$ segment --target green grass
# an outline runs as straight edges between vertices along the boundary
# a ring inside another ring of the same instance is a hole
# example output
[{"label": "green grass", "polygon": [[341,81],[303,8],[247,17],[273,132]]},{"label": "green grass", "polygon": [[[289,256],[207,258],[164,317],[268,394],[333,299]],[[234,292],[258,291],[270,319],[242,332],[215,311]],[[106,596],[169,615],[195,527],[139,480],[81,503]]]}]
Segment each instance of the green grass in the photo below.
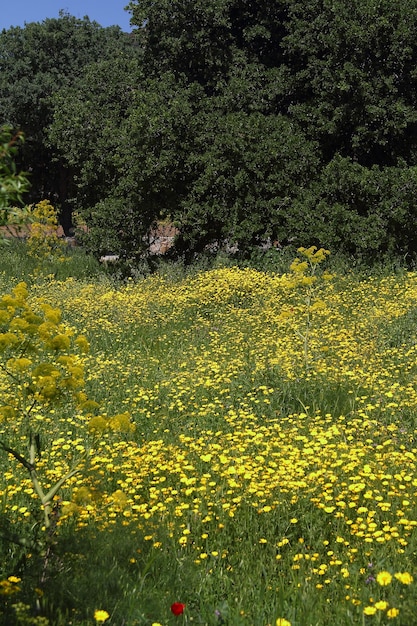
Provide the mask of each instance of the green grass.
[{"label": "green grass", "polygon": [[0,276],[11,283],[22,280],[33,281],[38,269],[39,274],[37,278],[41,281],[44,278],[60,280],[64,280],[70,277],[81,279],[97,278],[101,275],[105,275],[105,269],[92,257],[83,253],[81,249],[68,247],[64,248],[65,262],[54,259],[45,260],[40,267],[38,261],[26,254],[26,242],[18,239],[11,239],[4,241],[0,240]]},{"label": "green grass", "polygon": [[[1,296],[23,279],[29,286],[28,306],[39,313],[42,300],[61,310],[65,327],[51,326],[49,334],[23,355],[44,364],[78,352],[73,342],[80,332],[90,341],[90,354],[75,357],[84,367],[83,390],[98,406],[83,409],[83,401],[70,389],[51,398],[37,397],[36,410],[30,409],[31,389],[24,384],[38,384],[29,369],[16,374],[10,358],[23,358],[11,344],[0,353],[1,412],[9,386],[22,411],[0,422],[0,440],[28,460],[28,431],[39,433],[40,452],[33,461],[45,492],[80,461],[83,470],[67,480],[57,492],[49,530],[44,528],[42,507],[28,471],[14,455],[1,452],[0,585],[0,624],[93,626],[96,609],[109,612],[108,626],[130,626],[183,624],[268,626],[283,618],[293,626],[392,624],[411,626],[414,622],[417,555],[417,459],[415,409],[415,321],[416,275],[399,271],[370,276],[339,272],[332,280],[303,285],[295,276],[219,264],[199,271],[162,264],[158,275],[118,285],[78,250],[70,261],[40,274],[19,244],[11,244],[0,257]],[[0,333],[7,332],[11,320],[25,315],[2,299],[0,313],[6,311]],[[71,347],[56,350],[47,342],[56,333],[70,336]],[[173,602],[186,603],[184,614],[176,616],[169,610]],[[394,577],[387,586],[378,583],[378,574],[387,571]],[[134,430],[113,416],[127,413]],[[18,619],[16,601],[28,606]],[[96,418],[109,428],[90,429]]]}]

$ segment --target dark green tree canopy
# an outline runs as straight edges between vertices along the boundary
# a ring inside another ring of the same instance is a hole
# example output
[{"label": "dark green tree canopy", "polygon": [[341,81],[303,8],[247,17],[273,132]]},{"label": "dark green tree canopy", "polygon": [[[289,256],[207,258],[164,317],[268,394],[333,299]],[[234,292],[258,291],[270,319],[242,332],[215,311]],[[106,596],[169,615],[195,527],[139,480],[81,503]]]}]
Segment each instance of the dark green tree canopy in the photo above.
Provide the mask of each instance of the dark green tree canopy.
[{"label": "dark green tree canopy", "polygon": [[415,164],[417,136],[416,80],[417,50],[415,34],[417,27],[417,1],[403,0],[394,3],[387,0],[354,0],[348,3],[341,0],[322,1],[312,0],[308,2],[289,2],[288,33],[283,43],[286,53],[286,61],[291,70],[290,90],[291,104],[288,113],[300,122],[310,136],[320,141],[324,161],[329,162],[336,152],[350,157],[367,166],[377,165],[395,165],[400,157]]},{"label": "dark green tree canopy", "polygon": [[14,132],[11,127],[6,125],[0,127],[0,226],[6,226],[10,221],[10,215],[14,207],[22,204],[24,195],[29,189],[30,183],[25,172],[18,172],[16,166],[15,160],[18,153],[18,148],[24,141],[24,135],[20,132]]},{"label": "dark green tree canopy", "polygon": [[190,180],[187,191],[174,215],[182,234],[182,248],[201,250],[204,245],[215,243],[220,247],[223,241],[241,250],[247,249],[268,239],[277,240],[283,218],[292,202],[315,175],[319,164],[316,154],[314,142],[307,140],[295,123],[281,115],[266,115],[260,112],[226,112],[217,109],[211,100],[208,111],[203,111],[196,117],[192,151],[188,154],[185,163]]},{"label": "dark green tree canopy", "polygon": [[147,233],[160,218],[168,218],[178,226],[177,252],[192,258],[193,252],[227,243],[244,254],[267,238],[304,245],[312,243],[373,257],[381,253],[416,255],[414,195],[417,161],[417,0],[276,0],[131,0],[129,7],[136,30],[127,36],[117,28],[105,29],[91,22],[62,15],[59,19],[2,32],[0,36],[0,118],[24,129],[26,136],[24,169],[32,169],[35,192],[60,198],[62,205],[82,210],[90,228],[89,245],[98,254],[111,249],[135,258],[143,254]]},{"label": "dark green tree canopy", "polygon": [[0,119],[13,125],[21,127],[29,140],[38,136],[50,121],[51,115],[50,97],[62,87],[70,85],[81,73],[86,65],[95,61],[113,56],[122,46],[127,37],[119,27],[102,28],[97,22],[91,22],[87,17],[81,20],[61,12],[61,17],[26,24],[24,28],[13,27],[0,33],[0,88],[1,92],[0,105]]},{"label": "dark green tree canopy", "polygon": [[[402,193],[393,181],[407,179],[406,188],[414,188],[417,136],[416,76],[417,58],[417,1],[357,0],[347,3],[342,0],[280,0],[251,3],[244,0],[220,0],[198,4],[185,0],[131,0],[130,7],[144,53],[145,68],[156,77],[162,66],[184,83],[198,82],[206,90],[188,163],[189,182],[188,195],[179,200],[178,222],[184,233],[202,234],[200,244],[212,237],[236,237],[244,230],[246,244],[261,233],[276,232],[284,239],[332,243],[348,251],[384,249],[415,250],[414,236],[406,236],[404,206],[413,213],[412,204],[407,200],[400,211]],[[237,130],[245,118],[253,125],[253,141],[243,141]],[[338,200],[335,192],[336,179],[346,180],[346,191]],[[292,132],[291,141],[283,129],[283,119]],[[261,122],[251,115],[257,111],[266,118]],[[308,174],[297,180],[297,167]],[[274,204],[282,209],[274,212],[267,208]],[[273,147],[281,135],[278,153]],[[298,140],[305,151],[295,149]],[[249,210],[244,197],[251,197]],[[276,180],[286,181],[286,185],[276,185]],[[401,232],[401,240],[394,244],[397,234]],[[202,112],[213,110],[213,117]]]},{"label": "dark green tree canopy", "polygon": [[337,151],[368,166],[373,164],[394,165],[399,157],[414,160],[417,127],[416,88],[417,48],[415,38],[417,26],[417,0],[402,0],[393,4],[390,0],[354,0],[348,3],[343,0],[280,0],[251,3],[244,0],[217,0],[209,2],[192,2],[188,0],[132,0],[130,7],[143,49],[146,71],[154,75],[168,70],[190,82],[196,81],[204,86],[208,94],[226,95],[232,88],[236,97],[240,86],[244,89],[240,105],[245,105],[245,95],[250,83],[254,88],[247,106],[259,106],[259,89],[265,100],[263,112],[284,114],[297,120],[310,138],[319,140],[324,161],[329,162]]},{"label": "dark green tree canopy", "polygon": [[47,143],[47,130],[53,118],[52,98],[61,88],[73,85],[88,64],[105,59],[114,58],[126,48],[132,48],[131,38],[118,27],[104,28],[86,18],[81,20],[62,12],[59,18],[26,24],[24,28],[16,27],[0,32],[0,121],[24,132],[26,140],[21,156],[20,166],[31,172],[32,187],[29,200],[34,202],[46,197],[54,203],[65,205],[71,183],[71,174],[65,169],[63,161],[58,160],[52,145]]}]

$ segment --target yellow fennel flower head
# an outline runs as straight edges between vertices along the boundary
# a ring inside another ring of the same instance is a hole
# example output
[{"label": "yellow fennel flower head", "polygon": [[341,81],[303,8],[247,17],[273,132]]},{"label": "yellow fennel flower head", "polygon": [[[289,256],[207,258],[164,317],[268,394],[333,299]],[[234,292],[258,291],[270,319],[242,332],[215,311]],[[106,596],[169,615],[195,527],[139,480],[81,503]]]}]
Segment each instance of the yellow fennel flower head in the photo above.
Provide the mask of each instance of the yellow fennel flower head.
[{"label": "yellow fennel flower head", "polygon": [[92,499],[92,494],[89,488],[85,486],[81,486],[76,492],[73,497],[74,502],[78,505],[80,504],[85,505],[91,503]]},{"label": "yellow fennel flower head", "polygon": [[46,225],[57,226],[57,216],[56,211],[52,204],[47,200],[42,200],[35,205],[31,207],[32,211],[33,218],[42,225]]},{"label": "yellow fennel flower head", "polygon": [[19,343],[18,337],[12,333],[11,332],[8,332],[4,333],[0,333],[0,352],[10,347]]},{"label": "yellow fennel flower head", "polygon": [[284,618],[277,618],[276,622],[276,626],[291,626],[291,623],[287,620]]},{"label": "yellow fennel flower head", "polygon": [[122,510],[128,507],[129,503],[127,495],[121,490],[116,490],[111,496],[114,504],[116,507]]},{"label": "yellow fennel flower head", "polygon": [[12,314],[9,311],[0,309],[0,324],[5,324],[9,322],[11,318]]},{"label": "yellow fennel flower head", "polygon": [[59,363],[69,368],[70,367],[76,362],[75,359],[74,355],[61,355],[55,360]]},{"label": "yellow fennel flower head", "polygon": [[27,284],[25,282],[21,282],[12,289],[12,292],[16,298],[21,303],[25,301],[28,297],[29,293],[27,288]]},{"label": "yellow fennel flower head", "polygon": [[62,383],[63,387],[67,389],[73,390],[78,389],[84,387],[85,383],[84,379],[80,377],[77,377],[73,375],[71,375],[63,380]]},{"label": "yellow fennel flower head", "polygon": [[326,249],[321,248],[315,252],[312,256],[311,259],[313,263],[320,263],[326,259],[326,256],[330,254],[330,251]]},{"label": "yellow fennel flower head", "polygon": [[67,335],[63,334],[59,334],[49,339],[48,344],[52,349],[57,350],[67,350],[70,346],[70,337]]},{"label": "yellow fennel flower head", "polygon": [[87,397],[82,392],[79,394],[77,394],[77,398],[76,398],[79,403],[80,399],[81,401],[79,405],[79,409],[84,412],[91,413],[93,413],[99,409],[100,407],[99,403],[93,400],[89,399],[83,399]]},{"label": "yellow fennel flower head", "polygon": [[62,314],[60,309],[56,308],[54,308],[48,304],[43,304],[41,307],[42,311],[43,309],[45,319],[50,322],[54,324],[58,324],[61,320],[61,316]]},{"label": "yellow fennel flower head", "polygon": [[75,339],[74,343],[79,349],[82,353],[88,353],[89,351],[89,343],[85,336],[84,335],[80,335]]},{"label": "yellow fennel flower head", "polygon": [[302,247],[298,248],[298,252],[311,261],[314,257],[318,248],[315,246],[310,246],[309,248]]},{"label": "yellow fennel flower head", "polygon": [[14,309],[19,305],[19,301],[10,294],[4,294],[0,299],[0,307],[3,309],[7,308],[8,309],[12,312],[14,313]]},{"label": "yellow fennel flower head", "polygon": [[4,420],[13,419],[15,418],[17,414],[16,409],[9,405],[3,405],[5,406],[0,406],[0,423]]},{"label": "yellow fennel flower head", "polygon": [[51,322],[43,321],[37,328],[37,332],[39,336],[42,340],[46,340],[50,338],[52,336],[51,334],[55,329],[55,325],[51,324]]},{"label": "yellow fennel flower head", "polygon": [[32,374],[34,378],[42,378],[42,379],[46,377],[59,378],[60,374],[59,369],[50,363],[41,363],[36,366],[33,370]]},{"label": "yellow fennel flower head", "polygon": [[74,502],[70,502],[68,503],[63,505],[61,512],[62,516],[66,516],[75,515],[81,512],[81,510],[79,506]]},{"label": "yellow fennel flower head", "polygon": [[19,358],[8,359],[7,365],[8,369],[17,371],[18,372],[23,372],[27,370],[32,365],[32,361],[30,359],[23,357]]},{"label": "yellow fennel flower head", "polygon": [[17,317],[12,320],[11,321],[9,325],[9,330],[14,331],[20,331],[24,332],[28,330],[30,325],[28,321],[27,320],[20,317]]},{"label": "yellow fennel flower head", "polygon": [[98,434],[103,432],[108,428],[108,424],[105,418],[101,416],[95,416],[90,419],[90,420],[88,424],[88,429],[90,432],[94,432]]},{"label": "yellow fennel flower head", "polygon": [[107,611],[103,610],[96,610],[94,614],[94,618],[97,623],[104,623],[109,617],[109,615]]},{"label": "yellow fennel flower head", "polygon": [[323,248],[317,249],[317,246],[311,246],[307,249],[303,247],[298,249],[298,252],[307,258],[311,263],[316,264],[321,263],[326,257],[326,256],[330,254],[330,251]]},{"label": "yellow fennel flower head", "polygon": [[[88,397],[85,391],[80,391],[75,394],[75,398],[79,406],[79,408],[83,409],[83,404],[87,402],[88,401]],[[88,407],[86,407],[86,410],[88,410]]]},{"label": "yellow fennel flower head", "polygon": [[317,277],[315,276],[303,276],[300,284],[306,286],[310,286],[316,282],[317,282]]},{"label": "yellow fennel flower head", "polygon": [[116,415],[110,418],[109,423],[110,428],[115,432],[128,433],[134,431],[135,427],[131,420],[131,416],[128,412],[124,412],[126,413]]},{"label": "yellow fennel flower head", "polygon": [[403,573],[399,572],[394,575],[397,580],[406,585],[411,584],[413,581],[413,577],[410,573],[406,572]]},{"label": "yellow fennel flower head", "polygon": [[82,365],[74,365],[68,364],[68,370],[72,376],[76,377],[77,378],[82,378],[84,374],[84,369]]},{"label": "yellow fennel flower head", "polygon": [[305,261],[301,261],[301,260],[297,258],[291,263],[290,268],[290,270],[295,273],[298,274],[303,274],[308,268],[308,263]]},{"label": "yellow fennel flower head", "polygon": [[55,398],[58,394],[58,390],[54,376],[47,376],[43,377],[37,381],[37,391],[40,396],[43,396],[44,399],[51,399]]},{"label": "yellow fennel flower head", "polygon": [[390,584],[392,580],[392,576],[389,572],[385,571],[384,571],[377,573],[376,579],[379,585],[384,586],[386,586]]}]

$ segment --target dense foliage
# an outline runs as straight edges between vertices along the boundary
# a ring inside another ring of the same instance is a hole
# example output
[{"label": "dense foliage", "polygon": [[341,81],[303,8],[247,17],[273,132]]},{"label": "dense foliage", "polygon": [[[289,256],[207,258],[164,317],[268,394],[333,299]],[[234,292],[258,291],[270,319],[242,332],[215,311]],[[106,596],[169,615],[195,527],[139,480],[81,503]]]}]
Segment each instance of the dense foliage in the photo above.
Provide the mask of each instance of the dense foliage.
[{"label": "dense foliage", "polygon": [[[132,0],[129,6],[135,28],[130,35],[62,14],[60,18],[0,33],[1,92],[0,117],[22,128],[28,138],[25,156],[31,159],[35,189],[47,196],[56,195],[67,218],[71,207],[81,213],[90,230],[84,244],[98,255],[114,251],[133,263],[144,255],[147,233],[160,218],[167,218],[180,229],[175,251],[191,259],[197,251],[225,247],[247,256],[255,246],[265,242],[314,243],[371,259],[384,254],[413,258],[417,251],[414,202],[417,189],[417,0],[390,0],[319,1],[278,0],[249,3],[239,0]],[[56,54],[44,53],[52,47]]]},{"label": "dense foliage", "polygon": [[[26,222],[27,215],[28,211],[22,207],[24,194],[30,189],[30,183],[27,174],[17,170],[15,159],[18,152],[18,148],[24,141],[24,136],[20,131],[14,132],[10,126],[5,125],[0,128],[0,226],[3,230],[7,230],[11,224],[18,226],[22,220]],[[3,231],[0,235],[3,238]]]},{"label": "dense foliage", "polygon": [[[65,227],[69,228],[68,201],[73,191],[73,178],[66,155],[61,156],[47,140],[47,129],[52,120],[53,111],[52,96],[62,87],[73,84],[85,66],[99,59],[114,58],[122,48],[127,36],[117,27],[104,28],[86,18],[80,20],[61,11],[59,19],[47,19],[41,23],[27,23],[24,28],[13,27],[0,33],[0,123],[6,123],[24,132],[26,139],[20,158],[20,166],[31,173],[31,187],[28,202],[37,202],[46,198],[54,203],[59,202]],[[85,127],[83,142],[93,141]]]}]

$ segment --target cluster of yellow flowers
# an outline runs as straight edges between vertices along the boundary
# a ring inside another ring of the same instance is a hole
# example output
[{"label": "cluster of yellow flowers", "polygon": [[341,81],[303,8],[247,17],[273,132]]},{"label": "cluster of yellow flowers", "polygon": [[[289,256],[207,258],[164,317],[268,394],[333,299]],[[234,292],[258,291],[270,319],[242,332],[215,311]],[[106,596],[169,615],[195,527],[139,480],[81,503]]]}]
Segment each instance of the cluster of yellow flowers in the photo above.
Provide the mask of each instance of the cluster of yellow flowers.
[{"label": "cluster of yellow flowers", "polygon": [[63,241],[58,236],[58,222],[57,211],[48,200],[43,200],[35,205],[29,207],[30,234],[27,243],[28,254],[36,259],[40,262],[53,258],[65,260],[63,255],[64,249]]},{"label": "cluster of yellow flowers", "polygon": [[[103,531],[119,523],[142,534],[159,551],[168,536],[181,555],[190,555],[197,567],[215,568],[218,561],[230,573],[239,545],[228,541],[243,510],[256,518],[259,530],[252,543],[269,554],[276,564],[288,563],[288,585],[295,577],[321,594],[334,585],[347,603],[369,616],[381,612],[390,620],[400,614],[395,602],[384,596],[371,602],[370,583],[380,591],[414,583],[407,565],[417,521],[416,432],[410,416],[417,402],[415,384],[416,330],[402,331],[417,296],[417,280],[414,274],[361,281],[320,273],[318,268],[329,252],[308,248],[283,276],[235,268],[219,269],[192,276],[174,285],[158,276],[117,289],[102,284],[52,283],[45,294],[39,284],[29,308],[25,286],[0,300],[1,350],[8,355],[7,367],[19,380],[27,407],[32,397],[46,401],[64,392],[77,395],[74,412],[47,413],[44,425],[50,430],[52,442],[47,460],[38,462],[51,483],[68,470],[73,453],[86,455],[89,476],[72,476],[64,490],[60,526],[72,522],[78,529],[95,522]],[[18,472],[5,472],[1,488],[8,493],[7,508],[23,518],[21,498],[31,501],[30,482]],[[96,391],[100,401],[123,395],[121,412],[108,414],[83,394],[84,383]],[[21,417],[3,373],[1,381],[9,399],[0,410],[5,419],[16,421]],[[19,349],[28,341],[48,351],[50,365]],[[77,340],[60,321],[60,309],[85,332]],[[92,338],[105,332],[105,341],[88,355],[86,333]],[[305,367],[306,305],[308,309],[308,371]],[[314,533],[315,525],[326,529],[321,538]],[[282,616],[275,624],[282,626],[291,623]],[[375,573],[366,566],[367,561],[375,562]],[[394,558],[391,573],[383,569]],[[49,305],[38,306],[47,297]],[[66,354],[76,345],[77,353]]]},{"label": "cluster of yellow flowers", "polygon": [[9,576],[8,578],[0,581],[0,595],[8,596],[13,595],[19,592],[21,588],[20,589],[19,583],[21,582],[21,578],[14,576]]},{"label": "cluster of yellow flowers", "polygon": [[73,339],[74,331],[61,323],[61,310],[44,303],[36,312],[28,303],[28,290],[25,283],[20,283],[13,289],[11,294],[3,295],[0,299],[0,353],[3,363],[1,371],[1,381],[3,386],[2,403],[0,413],[2,417],[14,417],[19,412],[26,415],[38,405],[42,405],[66,396],[75,394],[85,386],[82,354],[88,351],[88,342],[83,334]]}]

